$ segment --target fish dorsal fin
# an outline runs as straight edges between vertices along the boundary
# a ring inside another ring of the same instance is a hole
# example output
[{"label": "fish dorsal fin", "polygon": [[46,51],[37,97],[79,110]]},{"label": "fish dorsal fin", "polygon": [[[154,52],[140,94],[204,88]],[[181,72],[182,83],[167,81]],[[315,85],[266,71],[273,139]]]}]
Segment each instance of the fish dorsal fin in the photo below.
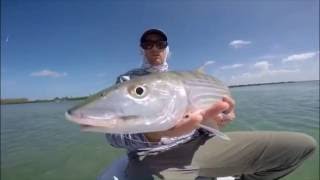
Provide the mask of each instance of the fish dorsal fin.
[{"label": "fish dorsal fin", "polygon": [[206,61],[204,64],[197,69],[196,68],[196,72],[203,74],[205,74],[204,69],[205,67],[211,64],[212,64],[216,63],[213,61]]}]

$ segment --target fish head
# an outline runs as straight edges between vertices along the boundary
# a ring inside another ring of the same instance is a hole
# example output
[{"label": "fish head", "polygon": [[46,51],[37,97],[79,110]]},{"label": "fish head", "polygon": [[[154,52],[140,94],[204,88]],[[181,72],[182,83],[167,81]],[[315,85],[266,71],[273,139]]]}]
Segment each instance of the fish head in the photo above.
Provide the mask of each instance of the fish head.
[{"label": "fish head", "polygon": [[159,73],[159,74],[156,73],[151,75],[143,76],[118,84],[99,92],[91,97],[83,103],[73,108],[66,112],[66,118],[83,126],[85,131],[92,131],[108,133],[137,133],[161,131],[173,127],[184,114],[188,104],[185,90],[181,82],[178,80],[171,79]]}]

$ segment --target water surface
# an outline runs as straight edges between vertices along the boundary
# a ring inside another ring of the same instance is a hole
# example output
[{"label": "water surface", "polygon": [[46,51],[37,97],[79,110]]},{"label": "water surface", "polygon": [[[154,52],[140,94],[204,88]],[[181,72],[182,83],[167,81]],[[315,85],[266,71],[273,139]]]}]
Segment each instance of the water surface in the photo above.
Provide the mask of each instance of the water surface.
[{"label": "water surface", "polygon": [[[25,180],[38,180],[75,179],[80,180],[95,179],[98,174],[115,159],[125,152],[123,150],[114,148],[108,145],[105,140],[103,134],[89,133],[80,132],[79,127],[69,122],[64,119],[64,112],[69,108],[81,101],[67,101],[59,103],[34,103],[28,104],[6,105],[1,105],[1,179],[10,180],[24,179]],[[312,136],[319,142],[319,81],[308,82],[254,86],[232,88],[232,93],[237,103],[236,111],[237,115],[237,119],[224,130],[226,131],[251,130],[266,130],[303,132]],[[319,179],[319,148],[313,157],[309,159],[299,168],[293,173],[284,179],[291,180],[315,180]]]}]

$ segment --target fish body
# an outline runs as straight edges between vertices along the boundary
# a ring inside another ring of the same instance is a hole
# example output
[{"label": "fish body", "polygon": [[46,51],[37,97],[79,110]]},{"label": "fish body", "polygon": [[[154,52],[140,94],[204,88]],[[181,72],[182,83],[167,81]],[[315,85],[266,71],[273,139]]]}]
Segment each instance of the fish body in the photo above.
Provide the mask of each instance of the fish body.
[{"label": "fish body", "polygon": [[140,133],[162,131],[167,130],[175,126],[183,117],[186,113],[201,109],[205,109],[222,99],[223,96],[230,96],[230,92],[227,86],[212,76],[203,73],[199,71],[187,71],[183,72],[169,71],[140,76],[125,82],[117,84],[105,89],[90,97],[83,103],[67,111],[66,114],[67,119],[84,126],[86,131],[91,131],[107,133]]}]

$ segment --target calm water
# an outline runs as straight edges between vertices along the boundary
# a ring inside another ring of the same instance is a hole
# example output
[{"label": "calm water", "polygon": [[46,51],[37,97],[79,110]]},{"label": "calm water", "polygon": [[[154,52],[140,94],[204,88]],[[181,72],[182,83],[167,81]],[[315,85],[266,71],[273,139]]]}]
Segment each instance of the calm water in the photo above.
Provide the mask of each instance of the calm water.
[{"label": "calm water", "polygon": [[[20,179],[26,180],[73,179],[82,180],[95,179],[97,174],[125,151],[110,147],[105,140],[103,134],[85,133],[79,131],[79,127],[63,119],[65,110],[80,102],[75,102],[51,103],[42,103],[1,106],[1,179],[8,180],[15,180]],[[237,119],[224,131],[247,130],[273,130],[280,131],[282,130],[303,132],[312,136],[319,142],[319,81],[286,84],[233,88],[232,92],[237,103]],[[319,148],[314,156],[306,161],[299,169],[285,179],[290,180],[319,180]]]}]

